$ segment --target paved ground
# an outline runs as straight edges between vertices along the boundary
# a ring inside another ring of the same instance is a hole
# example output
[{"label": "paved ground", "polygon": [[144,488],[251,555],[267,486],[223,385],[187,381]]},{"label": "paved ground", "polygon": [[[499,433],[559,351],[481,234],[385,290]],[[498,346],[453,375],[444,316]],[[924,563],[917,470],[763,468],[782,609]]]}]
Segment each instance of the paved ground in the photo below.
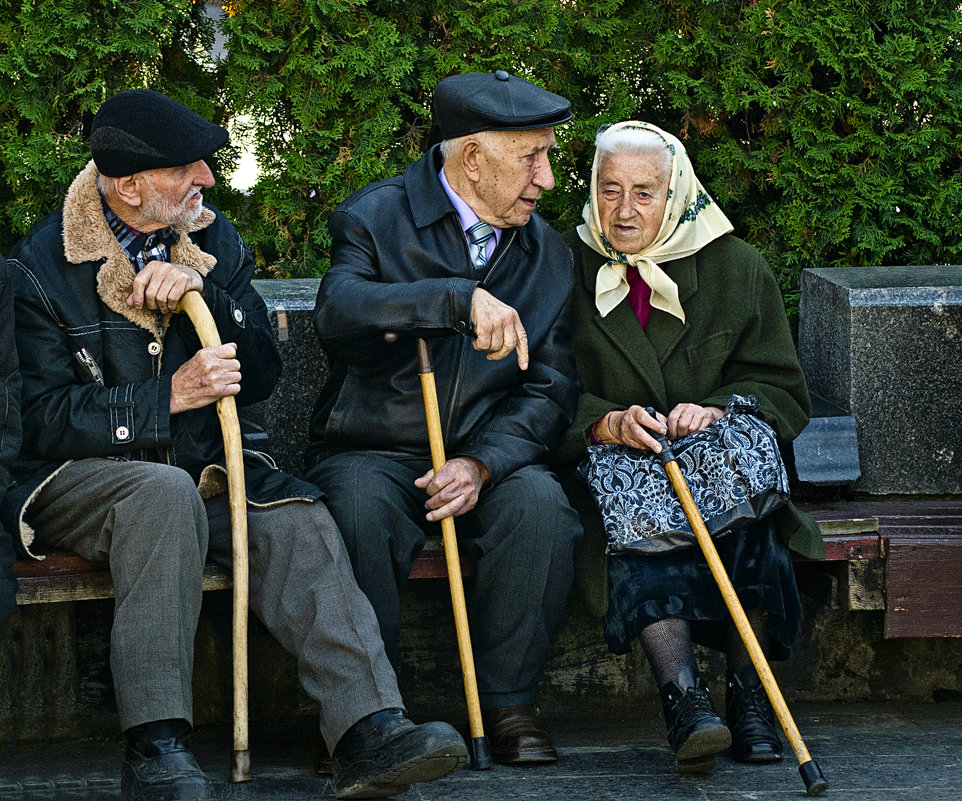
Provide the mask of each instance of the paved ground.
[{"label": "paved ground", "polygon": [[[545,715],[555,734],[561,757],[556,765],[518,770],[500,766],[485,772],[465,770],[437,783],[416,786],[398,798],[402,801],[596,801],[628,799],[722,801],[806,798],[791,752],[781,764],[749,768],[722,757],[716,770],[695,778],[679,778],[663,736],[661,718],[653,708],[629,715],[626,710],[605,710],[595,704],[590,708]],[[910,704],[797,705],[793,713],[807,745],[830,783],[826,801],[962,801],[962,701],[954,699],[942,703]],[[249,785],[226,784],[230,732],[212,729],[198,731],[195,746],[200,763],[218,780],[219,799],[298,801],[334,798],[329,778],[316,775],[311,767],[318,742],[306,721],[276,733],[252,730],[252,757],[256,779]],[[120,744],[116,742],[55,744],[14,748],[0,746],[0,799],[52,799],[98,801],[119,798]]]}]

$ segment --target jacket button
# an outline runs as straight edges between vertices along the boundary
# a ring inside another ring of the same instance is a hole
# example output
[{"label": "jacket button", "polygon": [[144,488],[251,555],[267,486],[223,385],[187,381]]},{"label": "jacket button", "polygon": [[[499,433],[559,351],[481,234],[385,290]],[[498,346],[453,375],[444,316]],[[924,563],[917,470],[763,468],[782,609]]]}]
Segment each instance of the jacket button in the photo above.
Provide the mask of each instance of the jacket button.
[{"label": "jacket button", "polygon": [[240,308],[236,308],[233,312],[233,316],[236,322],[241,323],[243,320],[244,316],[243,312]]},{"label": "jacket button", "polygon": [[130,434],[129,429],[125,426],[118,426],[115,431],[115,435],[118,440],[125,440],[129,438]]},{"label": "jacket button", "polygon": [[155,341],[149,344],[147,349],[149,354],[153,356],[160,354],[161,350],[161,344]]}]

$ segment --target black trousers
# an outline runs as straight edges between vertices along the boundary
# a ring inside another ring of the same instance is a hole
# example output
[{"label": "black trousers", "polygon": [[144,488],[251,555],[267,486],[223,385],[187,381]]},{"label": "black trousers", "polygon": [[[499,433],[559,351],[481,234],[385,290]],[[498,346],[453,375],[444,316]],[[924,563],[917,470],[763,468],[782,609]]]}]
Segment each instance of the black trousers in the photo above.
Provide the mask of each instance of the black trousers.
[{"label": "black trousers", "polygon": [[[486,709],[534,702],[552,636],[560,622],[572,578],[572,549],[581,532],[580,524],[553,474],[544,466],[527,466],[483,491],[475,508],[455,520],[461,548],[474,559],[474,571],[465,588],[481,705]],[[396,664],[400,634],[400,591],[423,544],[426,533],[440,534],[440,524],[425,521],[427,494],[413,483],[431,467],[427,460],[390,458],[371,452],[347,452],[332,455],[313,469],[307,477],[326,493],[330,510],[344,538],[358,583],[375,608],[388,656]]]}]

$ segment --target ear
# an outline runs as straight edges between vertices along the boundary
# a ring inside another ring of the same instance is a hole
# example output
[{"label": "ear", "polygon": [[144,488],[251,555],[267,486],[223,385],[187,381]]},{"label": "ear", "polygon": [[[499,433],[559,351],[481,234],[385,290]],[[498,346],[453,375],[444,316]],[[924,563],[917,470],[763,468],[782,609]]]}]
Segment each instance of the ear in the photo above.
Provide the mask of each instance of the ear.
[{"label": "ear", "polygon": [[460,164],[462,171],[467,178],[475,184],[480,180],[480,163],[483,155],[480,144],[477,140],[469,139],[462,146],[460,152]]},{"label": "ear", "polygon": [[119,178],[113,178],[116,193],[117,197],[129,206],[138,208],[143,204],[144,194],[144,188],[142,179],[139,173],[132,175]]}]

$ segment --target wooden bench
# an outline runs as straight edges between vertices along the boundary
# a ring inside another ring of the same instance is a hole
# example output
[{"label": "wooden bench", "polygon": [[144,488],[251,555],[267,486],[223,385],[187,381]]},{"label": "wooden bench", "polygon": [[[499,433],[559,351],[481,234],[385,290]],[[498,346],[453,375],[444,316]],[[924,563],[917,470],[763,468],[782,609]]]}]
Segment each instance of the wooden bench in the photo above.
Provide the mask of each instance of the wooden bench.
[{"label": "wooden bench", "polygon": [[[109,573],[104,564],[94,564],[75,554],[61,550],[50,549],[39,551],[47,557],[43,560],[21,560],[15,563],[14,572],[19,584],[17,600],[20,605],[112,598],[114,593]],[[836,510],[814,510],[819,520],[826,546],[826,562],[834,562],[873,559],[881,556],[878,520],[874,517],[863,519],[846,518],[845,512]],[[430,537],[412,567],[410,579],[446,578],[448,572],[440,538]],[[230,572],[209,563],[204,572],[203,591],[227,589],[232,585]],[[463,576],[472,573],[471,561],[462,555],[461,564]]]},{"label": "wooden bench", "polygon": [[[962,501],[912,501],[865,501],[799,505],[815,517],[822,531],[826,550],[825,559],[814,561],[795,555],[801,585],[814,596],[850,610],[885,611],[885,637],[962,637],[962,512]],[[113,587],[106,568],[64,551],[50,551],[44,561],[20,560],[13,569],[19,583],[18,604],[37,604],[113,597]],[[411,569],[411,579],[445,578],[448,572],[440,538],[431,537]],[[230,572],[209,564],[204,573],[204,591],[230,588]],[[469,560],[461,555],[462,573],[469,576],[473,568]]]},{"label": "wooden bench", "polygon": [[[23,559],[14,564],[14,574],[18,580],[17,602],[21,605],[114,598],[112,581],[105,565],[93,563],[73,553],[55,549],[40,549],[43,560]],[[815,513],[822,529],[826,547],[825,561],[832,562],[878,558],[881,554],[878,522],[874,517],[863,519],[848,519],[844,511],[815,509]],[[439,537],[428,537],[424,548],[412,566],[410,579],[447,578],[447,567],[442,543]],[[213,564],[207,564],[203,578],[203,591],[229,589],[232,585],[230,572]],[[462,575],[469,576],[473,567],[469,559],[462,555],[461,560]]]},{"label": "wooden bench", "polygon": [[[22,605],[113,598],[114,591],[109,572],[104,564],[96,564],[70,552],[50,549],[38,551],[47,557],[43,560],[21,559],[14,564],[14,574],[18,581],[17,604]],[[441,538],[432,537],[428,539],[422,552],[412,566],[410,579],[443,578],[448,575]],[[232,586],[231,572],[209,563],[204,570],[203,591],[227,589]],[[461,566],[463,575],[470,575],[472,568],[471,562],[462,555]]]},{"label": "wooden bench", "polygon": [[[849,609],[885,610],[885,638],[926,637],[962,637],[962,500],[858,500],[804,508],[816,517],[825,534],[827,562],[844,562],[846,566],[839,593]],[[858,521],[875,521],[877,528],[874,532]],[[852,526],[864,528],[861,532],[851,531]]]}]

